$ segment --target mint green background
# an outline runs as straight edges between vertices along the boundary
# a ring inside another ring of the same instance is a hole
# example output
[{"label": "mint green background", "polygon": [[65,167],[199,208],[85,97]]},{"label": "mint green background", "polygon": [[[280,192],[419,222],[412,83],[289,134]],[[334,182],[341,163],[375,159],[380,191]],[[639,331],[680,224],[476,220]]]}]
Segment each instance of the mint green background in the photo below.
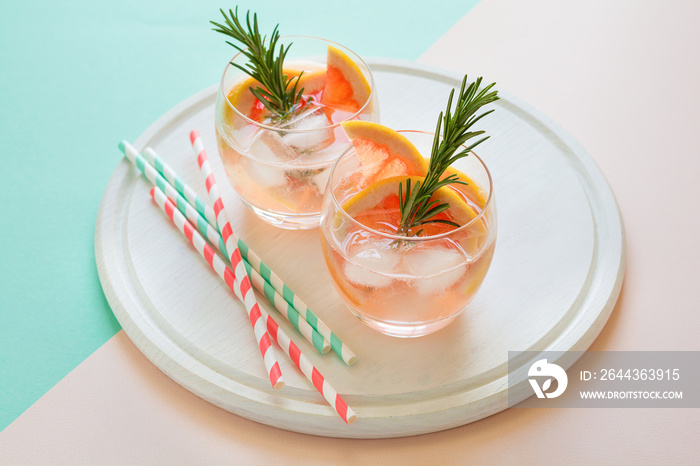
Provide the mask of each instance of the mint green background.
[{"label": "mint green background", "polygon": [[[0,221],[0,431],[6,427],[25,410],[120,329],[104,297],[97,274],[94,255],[94,226],[102,193],[120,156],[116,146],[121,139],[134,140],[158,117],[184,99],[217,81],[232,50],[220,35],[210,31],[209,19],[219,20],[218,7],[233,8],[235,4],[178,0],[163,2],[125,0],[104,2],[72,0],[61,2],[16,1],[2,0],[0,18]],[[364,56],[416,59],[479,0],[417,1],[360,0],[351,2],[313,1],[241,1],[241,12],[253,7],[260,14],[262,30],[268,31],[280,22],[282,34],[305,34],[323,37],[343,44]]]}]

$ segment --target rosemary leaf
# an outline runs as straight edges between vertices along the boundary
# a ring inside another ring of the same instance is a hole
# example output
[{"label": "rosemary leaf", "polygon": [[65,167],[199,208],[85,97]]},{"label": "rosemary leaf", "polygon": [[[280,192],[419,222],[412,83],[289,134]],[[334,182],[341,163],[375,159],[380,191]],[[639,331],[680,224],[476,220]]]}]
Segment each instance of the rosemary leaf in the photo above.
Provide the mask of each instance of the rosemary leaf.
[{"label": "rosemary leaf", "polygon": [[209,21],[214,26],[213,30],[226,35],[245,47],[242,47],[230,41],[226,42],[243,54],[249,61],[245,66],[235,63],[230,63],[257,81],[263,86],[249,89],[255,96],[277,119],[286,119],[294,112],[298,110],[300,106],[303,89],[297,90],[300,75],[289,77],[284,72],[284,60],[292,44],[287,45],[279,44],[279,52],[276,51],[280,36],[278,25],[274,28],[269,40],[260,34],[257,18],[257,14],[253,14],[252,23],[249,10],[246,14],[245,28],[238,17],[238,7],[234,10],[229,10],[228,15],[222,8],[220,11],[224,19],[224,24]]},{"label": "rosemary leaf", "polygon": [[[488,139],[488,136],[466,145],[468,141],[484,134],[483,130],[472,131],[471,128],[485,116],[491,113],[494,109],[475,115],[482,107],[499,99],[496,91],[492,91],[495,82],[480,89],[482,77],[467,86],[467,74],[463,79],[454,109],[452,107],[455,92],[454,88],[450,93],[445,111],[440,113],[437,122],[428,171],[422,183],[418,181],[412,184],[410,178],[399,184],[399,204],[401,215],[401,222],[398,233],[409,236],[411,228],[431,223],[440,223],[460,227],[457,223],[448,220],[431,218],[449,208],[449,204],[430,199],[437,190],[451,184],[468,184],[455,174],[439,179],[448,167],[458,160],[469,155],[472,149]],[[420,229],[415,235],[419,235],[424,231]],[[458,150],[465,145],[464,149]]]}]

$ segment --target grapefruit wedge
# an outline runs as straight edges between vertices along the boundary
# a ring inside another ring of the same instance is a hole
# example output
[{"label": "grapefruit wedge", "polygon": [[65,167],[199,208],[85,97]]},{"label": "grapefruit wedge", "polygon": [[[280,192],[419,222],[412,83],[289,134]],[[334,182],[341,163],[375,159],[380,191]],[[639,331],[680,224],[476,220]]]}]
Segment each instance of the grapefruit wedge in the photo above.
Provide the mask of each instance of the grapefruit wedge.
[{"label": "grapefruit wedge", "polygon": [[[418,180],[422,183],[424,178],[419,176],[395,176],[377,181],[364,189],[346,201],[343,205],[343,210],[360,223],[370,228],[388,233],[395,234],[401,221],[399,203],[399,184],[405,182],[407,178],[411,179],[412,187]],[[431,198],[441,203],[449,203],[449,209],[433,217],[435,219],[452,221],[462,226],[472,221],[478,214],[477,210],[472,207],[456,191],[449,187],[442,187],[435,192]],[[448,232],[457,228],[452,225],[440,223],[430,223],[413,228],[410,233],[414,234],[423,229],[421,236],[432,236]]]},{"label": "grapefruit wedge", "polygon": [[[258,81],[251,77],[247,77],[238,84],[232,87],[227,96],[229,102],[233,106],[242,114],[254,121],[260,122],[264,119],[265,113],[264,105],[250,92],[250,88],[264,87]],[[326,70],[322,69],[302,72],[295,69],[285,69],[284,72],[288,78],[297,76],[301,74],[297,88],[299,89],[304,88],[304,96],[315,95],[323,91],[326,81]],[[230,108],[223,109],[230,112]]]},{"label": "grapefruit wedge", "polygon": [[232,87],[227,95],[227,99],[230,105],[223,105],[221,110],[223,113],[223,120],[228,126],[237,127],[243,123],[237,121],[239,119],[234,117],[234,112],[230,106],[235,107],[240,113],[253,120],[258,121],[262,114],[262,109],[258,111],[257,107],[262,105],[258,100],[249,90],[250,87],[262,87],[258,81],[251,77],[247,77],[238,84]]},{"label": "grapefruit wedge", "polygon": [[321,104],[334,108],[354,112],[359,111],[369,98],[371,93],[371,87],[358,65],[346,54],[336,47],[329,45],[327,50],[327,65],[324,90],[321,99]]},{"label": "grapefruit wedge", "polygon": [[[321,104],[328,108],[327,113],[332,114],[334,110],[355,113],[361,109],[371,95],[371,86],[358,66],[347,54],[330,44],[327,49],[327,67],[304,71],[297,84],[298,89],[303,88],[304,102],[309,98],[319,99]],[[249,88],[262,87],[260,83],[251,77],[247,77],[232,87],[227,96],[230,103],[241,113],[252,120],[260,122],[264,117],[264,107],[249,90]],[[284,72],[288,78],[297,76],[302,72],[297,69],[285,68]],[[227,121],[231,120],[230,115],[226,114]],[[226,108],[225,112],[230,113],[230,109]]]},{"label": "grapefruit wedge", "polygon": [[460,171],[449,165],[440,179],[443,179],[453,174],[457,175],[459,180],[466,182],[468,185],[461,185],[460,190],[475,204],[482,209],[484,208],[488,199],[488,194],[480,185],[472,181],[470,178]]},{"label": "grapefruit wedge", "polygon": [[[326,69],[323,68],[315,70],[309,71],[304,71],[298,81],[297,88],[298,89],[304,88],[304,95],[313,95],[317,94],[324,89],[326,81]],[[298,75],[301,72],[294,72],[294,76]]]},{"label": "grapefruit wedge", "polygon": [[358,120],[353,120],[340,124],[355,148],[357,156],[360,162],[362,177],[361,186],[365,187],[382,179],[400,175],[406,175],[425,176],[428,168],[427,162],[416,148],[406,137],[392,129],[377,123]]}]

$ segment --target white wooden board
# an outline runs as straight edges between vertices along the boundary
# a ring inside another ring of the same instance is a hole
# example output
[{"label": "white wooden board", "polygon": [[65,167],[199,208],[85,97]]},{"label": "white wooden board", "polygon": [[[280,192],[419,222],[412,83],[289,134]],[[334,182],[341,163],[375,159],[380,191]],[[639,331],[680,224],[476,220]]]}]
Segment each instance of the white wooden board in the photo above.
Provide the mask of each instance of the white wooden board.
[{"label": "white wooden board", "polygon": [[[186,100],[161,117],[133,143],[138,150],[151,146],[186,180],[206,198],[188,138],[191,128],[200,130],[231,218],[238,233],[357,354],[360,362],[349,369],[332,352],[322,357],[280,317],[282,326],[358,414],[358,422],[346,426],[296,368],[278,351],[287,386],[278,392],[271,389],[243,307],[150,200],[148,183],[125,159],[118,165],[104,193],[96,224],[96,257],[101,282],[111,308],[129,337],[158,368],[195,394],[233,413],[280,428],[317,435],[356,438],[396,437],[437,431],[472,422],[507,408],[507,351],[586,349],[602,329],[619,294],[624,268],[624,240],[622,223],[613,194],[593,160],[569,135],[537,110],[502,91],[496,112],[481,121],[491,137],[478,151],[493,174],[499,221],[496,251],[492,267],[477,298],[451,326],[425,338],[404,340],[380,335],[354,318],[343,306],[332,285],[321,254],[318,231],[285,231],[266,225],[245,208],[228,185],[216,151],[213,120],[214,86]],[[432,131],[450,90],[460,84],[461,76],[402,61],[370,60],[378,91],[382,123],[394,128]],[[261,296],[259,301],[272,316],[279,315]]]}]

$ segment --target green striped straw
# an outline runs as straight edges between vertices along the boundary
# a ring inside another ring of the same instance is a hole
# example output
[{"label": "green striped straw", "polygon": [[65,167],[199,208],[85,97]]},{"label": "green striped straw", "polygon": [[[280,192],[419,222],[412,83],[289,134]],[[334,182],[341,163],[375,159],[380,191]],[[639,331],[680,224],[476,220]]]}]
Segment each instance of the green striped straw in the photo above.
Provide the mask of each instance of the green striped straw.
[{"label": "green striped straw", "polygon": [[[178,209],[187,219],[219,252],[225,250],[221,236],[189,202],[148,163],[126,140],[119,143],[119,148],[129,161],[137,167],[151,184],[157,187],[175,204]],[[251,279],[253,286],[264,294],[268,300],[321,354],[327,354],[330,350],[330,344],[309,323],[302,319],[296,310],[255,270],[251,266],[244,258],[244,265]],[[191,190],[188,186],[183,184],[184,188]]]},{"label": "green striped straw", "polygon": [[[265,264],[255,252],[251,250],[243,240],[238,238],[238,246],[242,256],[277,292],[282,295],[286,302],[293,306],[300,316],[314,328],[328,342],[335,353],[349,366],[354,365],[358,360],[355,354],[271,269]],[[213,210],[190,188],[176,174],[151,148],[146,148],[143,155],[167,181],[206,219],[213,228],[216,224],[216,217]]]},{"label": "green striped straw", "polygon": [[214,211],[204,200],[197,195],[195,191],[188,186],[175,172],[172,168],[165,163],[151,148],[147,147],[143,154],[146,159],[156,170],[160,174],[198,211],[207,221],[211,225],[215,227],[217,223]]},{"label": "green striped straw", "polygon": [[[322,354],[327,354],[331,348],[329,343],[308,322],[301,318],[298,312],[262,277],[260,273],[256,270],[244,258],[244,266],[255,288],[262,292],[267,299],[304,337],[310,343]],[[168,184],[169,191],[164,193],[185,217],[209,242],[220,253],[226,250],[223,239],[217,230],[210,225],[199,212]]]},{"label": "green striped straw", "polygon": [[304,319],[323,336],[330,341],[330,345],[334,352],[340,356],[347,365],[354,365],[357,361],[357,357],[326,324],[322,321],[316,315],[270,268],[239,239],[239,248],[243,257],[248,261],[253,268],[257,269],[265,280],[270,283],[273,288],[283,295],[284,299],[295,308]]},{"label": "green striped straw", "polygon": [[[352,409],[331,385],[330,383],[300,349],[279,326],[275,320],[260,308],[260,313],[269,334],[272,338],[308,380],[319,392],[340,417],[348,424],[355,422],[357,416]],[[235,286],[235,278],[233,272],[211,248],[207,242],[197,233],[191,225],[164,194],[157,188],[151,188],[151,195],[154,201],[170,219],[172,223],[189,241],[194,248],[233,292],[239,300],[244,301],[240,288]]]}]

